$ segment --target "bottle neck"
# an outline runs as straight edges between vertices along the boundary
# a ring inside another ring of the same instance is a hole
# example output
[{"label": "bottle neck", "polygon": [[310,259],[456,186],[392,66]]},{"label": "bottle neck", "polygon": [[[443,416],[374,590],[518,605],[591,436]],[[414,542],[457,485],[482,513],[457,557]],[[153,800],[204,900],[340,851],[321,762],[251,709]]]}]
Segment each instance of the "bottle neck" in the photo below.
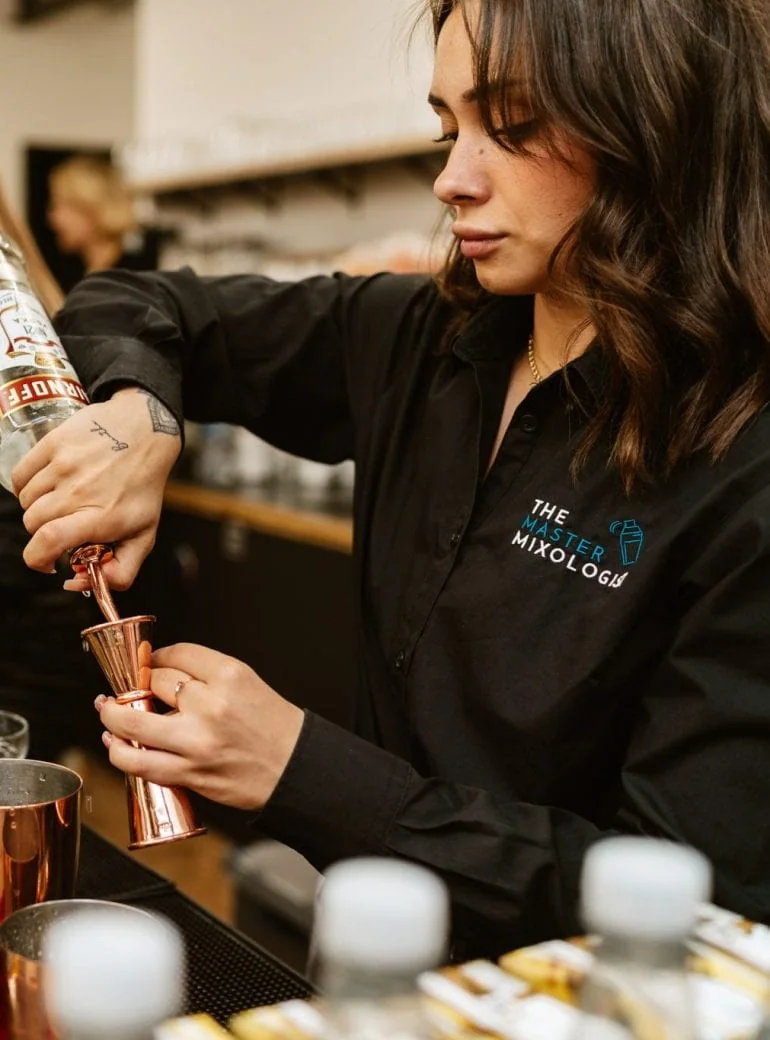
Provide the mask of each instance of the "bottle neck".
[{"label": "bottle neck", "polygon": [[601,938],[601,943],[596,952],[598,957],[606,963],[620,964],[632,961],[636,966],[659,970],[667,970],[684,969],[686,958],[686,952],[683,938],[675,939],[654,939],[625,935],[604,934]]},{"label": "bottle neck", "polygon": [[350,1000],[380,1000],[396,997],[408,996],[417,993],[417,976],[420,969],[412,967],[383,967],[375,965],[348,964],[324,958],[319,965],[319,988],[329,1002],[342,1002]]}]

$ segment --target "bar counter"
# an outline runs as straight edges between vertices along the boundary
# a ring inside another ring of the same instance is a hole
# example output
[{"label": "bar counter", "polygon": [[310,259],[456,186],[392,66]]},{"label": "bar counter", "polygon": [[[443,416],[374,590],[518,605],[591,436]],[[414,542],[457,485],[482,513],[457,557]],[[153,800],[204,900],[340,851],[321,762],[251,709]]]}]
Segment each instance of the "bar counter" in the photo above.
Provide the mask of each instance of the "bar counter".
[{"label": "bar counter", "polygon": [[229,490],[215,489],[191,482],[177,481],[168,483],[165,498],[165,508],[220,522],[225,521],[242,524],[260,533],[348,554],[352,551],[352,524],[349,501],[333,494],[313,495],[295,488],[254,489],[244,488]]},{"label": "bar counter", "polygon": [[254,1007],[310,996],[311,988],[307,981],[283,964],[248,937],[222,923],[178,891],[172,882],[139,863],[88,828],[83,827],[77,897],[109,900],[124,903],[163,915],[171,920],[183,932],[187,954],[187,981],[186,1014],[207,1012],[224,1026],[234,1014]]}]

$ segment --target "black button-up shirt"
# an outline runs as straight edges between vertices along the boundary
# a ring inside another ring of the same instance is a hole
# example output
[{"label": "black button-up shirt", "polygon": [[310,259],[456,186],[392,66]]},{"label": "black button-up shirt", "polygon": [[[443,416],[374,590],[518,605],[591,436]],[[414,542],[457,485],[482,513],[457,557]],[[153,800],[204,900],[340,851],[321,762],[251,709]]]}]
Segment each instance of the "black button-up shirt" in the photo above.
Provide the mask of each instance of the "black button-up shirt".
[{"label": "black button-up shirt", "polygon": [[296,847],[320,867],[337,858],[361,853],[406,856],[437,870],[451,886],[461,954],[487,953],[580,929],[576,906],[582,857],[588,845],[610,830],[653,834],[693,843],[715,863],[717,901],[754,918],[770,920],[770,845],[766,823],[770,794],[770,419],[763,412],[716,466],[699,454],[646,492],[628,498],[599,448],[576,482],[569,466],[585,417],[602,395],[602,352],[596,347],[530,392],[510,424],[492,469],[486,474],[512,365],[531,328],[531,299],[499,299],[440,350],[453,314],[428,281],[394,276],[317,278],[288,285],[257,277],[202,279],[185,270],[174,274],[93,276],[75,290],[58,322],[66,347],[96,400],[128,382],[142,385],[190,420],[239,422],[285,450],[328,462],[356,459],[355,554],[359,604],[359,677],[355,736],[309,713],[292,760],[259,820],[261,829]]}]

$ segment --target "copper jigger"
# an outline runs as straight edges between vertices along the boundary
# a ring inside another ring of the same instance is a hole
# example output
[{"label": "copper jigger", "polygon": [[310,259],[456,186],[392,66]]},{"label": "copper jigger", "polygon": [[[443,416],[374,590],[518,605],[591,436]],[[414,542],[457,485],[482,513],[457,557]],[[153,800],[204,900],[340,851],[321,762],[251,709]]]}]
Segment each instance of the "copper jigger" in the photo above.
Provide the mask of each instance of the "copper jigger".
[{"label": "copper jigger", "polygon": [[[120,619],[99,566],[111,551],[106,545],[92,545],[79,548],[72,554],[71,563],[74,568],[88,570],[95,597],[108,621],[86,629],[81,633],[85,647],[93,652],[115,695],[118,703],[130,705],[136,711],[155,712],[150,683],[154,616],[146,615]],[[187,794],[182,788],[160,785],[128,774],[126,779],[129,819],[130,850],[137,849],[192,837],[206,833],[206,828],[199,825]]]}]

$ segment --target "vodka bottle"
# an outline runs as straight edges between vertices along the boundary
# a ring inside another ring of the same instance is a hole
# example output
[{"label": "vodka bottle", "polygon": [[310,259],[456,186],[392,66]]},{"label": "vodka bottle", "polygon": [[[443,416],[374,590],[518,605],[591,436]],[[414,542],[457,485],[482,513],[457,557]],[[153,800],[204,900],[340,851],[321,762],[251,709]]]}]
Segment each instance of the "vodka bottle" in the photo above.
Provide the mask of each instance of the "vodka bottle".
[{"label": "vodka bottle", "polygon": [[13,241],[0,232],[0,485],[11,491],[11,473],[17,463],[47,433],[88,403],[88,398],[42,306],[29,281],[23,256]]}]

